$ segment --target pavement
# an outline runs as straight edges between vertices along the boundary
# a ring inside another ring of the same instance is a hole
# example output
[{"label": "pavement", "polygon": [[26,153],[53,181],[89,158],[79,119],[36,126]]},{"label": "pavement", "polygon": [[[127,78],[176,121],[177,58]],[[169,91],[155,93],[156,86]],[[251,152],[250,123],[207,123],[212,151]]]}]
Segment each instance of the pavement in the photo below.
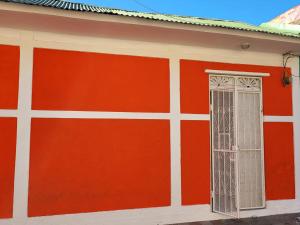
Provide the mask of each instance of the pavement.
[{"label": "pavement", "polygon": [[300,225],[300,213],[295,213],[297,214],[285,214],[269,216],[261,217],[256,217],[237,219],[216,220],[214,221],[194,222],[189,223],[171,224],[174,225]]}]

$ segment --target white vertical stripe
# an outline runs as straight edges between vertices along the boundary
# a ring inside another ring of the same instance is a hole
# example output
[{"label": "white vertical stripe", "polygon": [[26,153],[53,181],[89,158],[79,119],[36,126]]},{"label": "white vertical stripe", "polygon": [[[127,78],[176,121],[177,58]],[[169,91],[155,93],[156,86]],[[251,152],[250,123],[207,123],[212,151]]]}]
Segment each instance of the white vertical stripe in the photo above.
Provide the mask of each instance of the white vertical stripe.
[{"label": "white vertical stripe", "polygon": [[18,107],[19,113],[18,119],[17,138],[16,155],[14,195],[14,207],[13,212],[14,216],[18,221],[21,220],[23,221],[27,216],[28,196],[28,188],[29,166],[29,156],[30,134],[30,114],[31,100],[32,78],[33,54],[33,44],[32,46],[33,34],[30,32],[22,32],[21,37],[23,41],[20,47],[20,67]]},{"label": "white vertical stripe", "polygon": [[180,82],[180,68],[179,59],[171,58],[170,61],[170,104],[171,118],[170,122],[171,134],[171,206],[181,206],[181,162],[180,139]]},{"label": "white vertical stripe", "polygon": [[292,63],[291,65],[292,71],[293,76],[294,74],[292,86],[293,96],[293,105],[294,125],[294,156],[295,162],[294,160],[295,166],[295,172],[296,198],[300,206],[300,138],[299,140],[300,132],[300,103],[299,101],[300,93],[299,68],[300,67],[298,58],[295,58]]}]

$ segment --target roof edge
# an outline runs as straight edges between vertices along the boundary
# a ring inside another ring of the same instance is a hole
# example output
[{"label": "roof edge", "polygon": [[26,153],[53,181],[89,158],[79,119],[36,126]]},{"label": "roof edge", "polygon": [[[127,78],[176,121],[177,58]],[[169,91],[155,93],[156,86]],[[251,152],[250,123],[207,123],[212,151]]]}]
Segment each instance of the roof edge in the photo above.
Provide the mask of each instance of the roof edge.
[{"label": "roof edge", "polygon": [[194,31],[208,32],[211,33],[226,34],[244,37],[281,41],[293,43],[299,43],[300,39],[300,35],[295,34],[279,35],[277,33],[273,28],[261,27],[254,27],[259,30],[244,29],[235,27],[218,26],[213,24],[198,24],[169,21],[170,20],[162,20],[149,18],[141,16],[129,16],[120,14],[110,13],[94,13],[89,11],[81,10],[63,10],[59,8],[53,7],[42,7],[38,5],[30,4],[17,3],[5,0],[0,0],[0,10],[4,10],[9,11],[36,14],[55,16],[80,19],[103,22],[113,22],[118,23],[139,25],[163,28],[176,29]]}]

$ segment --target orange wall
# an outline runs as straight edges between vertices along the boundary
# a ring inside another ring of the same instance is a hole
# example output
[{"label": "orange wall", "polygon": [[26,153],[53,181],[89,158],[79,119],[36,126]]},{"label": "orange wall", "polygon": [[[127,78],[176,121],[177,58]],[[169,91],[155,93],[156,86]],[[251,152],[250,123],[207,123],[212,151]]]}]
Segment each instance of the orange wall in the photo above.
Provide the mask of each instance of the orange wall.
[{"label": "orange wall", "polygon": [[11,218],[13,213],[13,204],[14,182],[15,157],[16,146],[17,118],[6,118],[2,117],[0,120],[0,218]]},{"label": "orange wall", "polygon": [[14,46],[0,45],[0,109],[16,109],[18,104],[18,92],[19,72],[19,46]]},{"label": "orange wall", "polygon": [[[166,206],[170,206],[170,127],[168,120],[98,119],[42,119],[32,118],[30,156],[29,205],[28,216],[37,216],[97,211]],[[126,112],[169,112],[170,102],[169,59],[81,52],[43,49],[34,49],[32,109],[41,110],[121,111]],[[287,116],[292,115],[292,99],[291,86],[283,87],[281,83],[282,68],[278,67],[232,64],[187,60],[180,60],[181,113],[209,114],[209,92],[208,75],[203,71],[207,69],[228,70],[271,73],[271,77],[263,78],[263,93],[264,115],[272,115]],[[210,158],[209,121],[182,120],[181,126],[182,205],[201,204],[210,204]],[[266,194],[267,200],[288,199],[295,199],[295,183],[293,133],[292,123],[269,123],[264,123],[265,147]],[[0,218],[12,217],[17,118],[0,118],[0,146],[0,214]],[[19,58],[19,47],[0,45],[0,109],[18,109]]]},{"label": "orange wall", "polygon": [[168,59],[119,55],[69,51],[42,49],[34,49],[33,87],[32,109],[41,110],[74,110],[97,111],[144,112],[169,112],[169,63]]},{"label": "orange wall", "polygon": [[28,216],[37,216],[72,213],[76,213],[111,210],[165,206],[170,206],[170,135],[169,120],[137,120],[115,119],[43,119],[33,118],[32,122],[30,156],[29,208]]},{"label": "orange wall", "polygon": [[[263,78],[263,93],[264,115],[272,115],[287,116],[292,115],[292,98],[291,85],[287,87],[283,87],[281,80],[283,72],[282,67],[260,66],[254,65],[234,64],[188,60],[180,60],[181,82],[181,112],[184,113],[205,114],[209,114],[209,87],[208,74],[204,72],[207,69],[236,71],[257,72],[261,72],[270,73],[272,76]],[[276,104],[274,103],[274,99],[276,99]]]},{"label": "orange wall", "polygon": [[287,123],[264,122],[264,132],[265,154],[266,187],[266,196],[267,200],[291,199],[295,199],[295,181],[294,158],[293,133],[293,123]]},{"label": "orange wall", "polygon": [[[10,118],[0,117],[0,218],[11,218],[13,214],[13,203],[14,181],[15,158],[16,144],[17,120],[16,118]],[[0,109],[17,109],[18,103],[19,69],[19,47],[17,46],[0,45]]]},{"label": "orange wall", "polygon": [[182,177],[182,205],[201,204],[210,204],[210,152],[209,121],[186,121],[184,119],[181,123],[181,155]]}]

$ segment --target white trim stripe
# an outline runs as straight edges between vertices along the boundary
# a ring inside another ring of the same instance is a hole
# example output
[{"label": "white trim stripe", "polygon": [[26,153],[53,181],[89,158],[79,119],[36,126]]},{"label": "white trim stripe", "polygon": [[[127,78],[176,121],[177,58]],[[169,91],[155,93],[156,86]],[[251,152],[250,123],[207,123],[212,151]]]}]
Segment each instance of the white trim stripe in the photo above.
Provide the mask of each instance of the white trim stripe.
[{"label": "white trim stripe", "polygon": [[29,174],[30,143],[31,117],[30,117],[32,89],[32,81],[33,59],[33,33],[29,31],[25,31],[21,33],[23,42],[20,48],[20,67],[18,105],[18,113],[19,113],[17,121],[17,140],[16,151],[15,172],[14,194],[13,209],[13,217],[18,220],[26,220],[27,216],[28,208],[28,196]]},{"label": "white trim stripe", "polygon": [[180,83],[179,58],[171,58],[170,61],[170,109],[172,117],[170,121],[171,158],[171,207],[181,207],[181,147],[180,149],[181,141],[180,116]]},{"label": "white trim stripe", "polygon": [[[201,120],[210,121],[210,114],[202,114],[172,113],[154,113],[132,112],[107,112],[85,111],[69,111],[47,110],[32,110],[28,112],[32,118],[78,118],[113,119],[171,119],[179,116],[179,120]],[[293,116],[268,116],[270,115],[262,117],[264,122],[295,122]],[[0,117],[16,117],[20,116],[20,112],[18,110],[4,109],[0,109]]]},{"label": "white trim stripe", "polygon": [[292,84],[293,102],[293,106],[294,124],[293,129],[294,127],[294,161],[295,169],[294,167],[295,175],[295,190],[296,198],[299,203],[299,207],[300,205],[300,138],[299,140],[300,132],[300,103],[299,105],[300,87],[299,77],[300,69],[300,57],[298,58],[293,58],[290,63],[292,63],[290,65],[292,70],[292,74],[294,75]]},{"label": "white trim stripe", "polygon": [[212,75],[223,75],[240,76],[246,76],[263,77],[270,76],[270,73],[256,72],[252,72],[238,71],[234,71],[220,70],[216,70],[206,69],[205,72]]},{"label": "white trim stripe", "polygon": [[170,119],[170,113],[144,113],[122,112],[102,112],[80,111],[57,111],[37,110],[33,110],[31,111],[31,115],[32,117],[43,118],[88,118],[119,119]]},{"label": "white trim stripe", "polygon": [[264,116],[263,119],[264,122],[294,122],[294,117],[292,116]]},{"label": "white trim stripe", "polygon": [[0,117],[17,117],[19,113],[18,114],[18,110],[3,109],[0,109]]},{"label": "white trim stripe", "polygon": [[204,120],[209,121],[210,119],[210,115],[208,114],[180,114],[180,119],[183,120]]}]

